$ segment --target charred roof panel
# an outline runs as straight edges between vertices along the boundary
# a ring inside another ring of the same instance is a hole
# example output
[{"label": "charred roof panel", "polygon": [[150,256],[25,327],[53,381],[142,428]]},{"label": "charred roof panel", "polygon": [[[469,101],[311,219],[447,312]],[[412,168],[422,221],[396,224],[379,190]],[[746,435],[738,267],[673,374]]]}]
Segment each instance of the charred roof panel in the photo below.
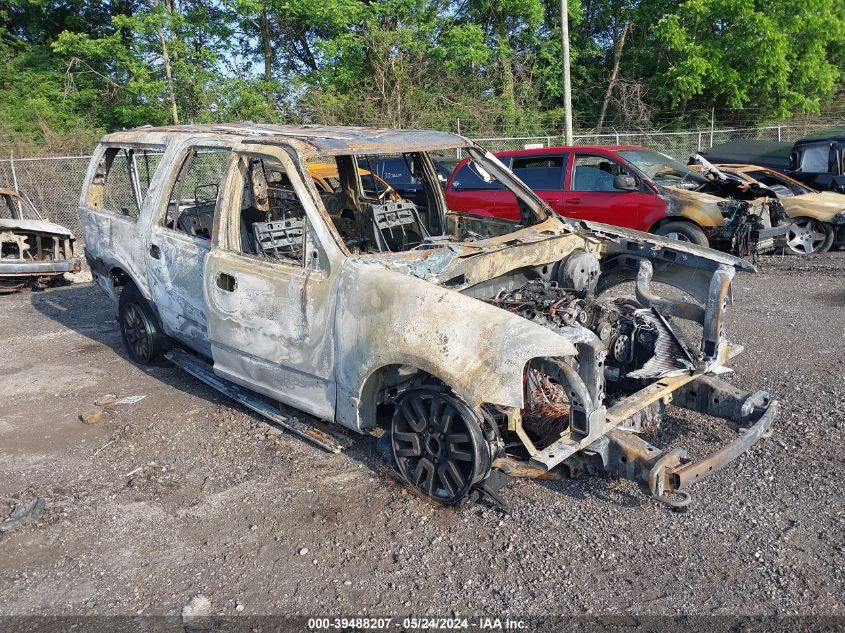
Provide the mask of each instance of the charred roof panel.
[{"label": "charred roof panel", "polygon": [[186,137],[223,135],[230,136],[235,140],[260,144],[277,144],[294,141],[311,149],[311,153],[325,155],[342,154],[382,153],[445,149],[470,146],[472,141],[455,134],[431,130],[415,130],[309,125],[282,125],[247,123],[219,124],[152,127],[148,126],[114,133],[106,136],[103,142],[142,142],[151,136],[164,137],[177,135]]}]

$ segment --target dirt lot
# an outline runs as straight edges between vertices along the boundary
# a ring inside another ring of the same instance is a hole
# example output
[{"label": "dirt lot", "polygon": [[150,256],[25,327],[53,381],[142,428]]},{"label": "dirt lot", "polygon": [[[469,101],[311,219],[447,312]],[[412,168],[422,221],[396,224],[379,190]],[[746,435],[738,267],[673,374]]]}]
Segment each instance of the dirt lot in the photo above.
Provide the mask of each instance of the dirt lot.
[{"label": "dirt lot", "polygon": [[[761,274],[737,276],[729,322],[730,338],[747,346],[734,364],[736,385],[770,390],[783,404],[774,435],[722,472],[694,487],[691,511],[680,515],[644,497],[631,482],[598,478],[543,483],[515,482],[503,492],[512,514],[478,506],[450,511],[410,494],[388,474],[371,437],[358,438],[350,451],[332,456],[281,432],[174,368],[141,369],[127,360],[114,316],[103,294],[91,283],[0,298],[0,518],[5,518],[17,500],[43,495],[48,502],[40,521],[0,534],[0,614],[177,614],[192,595],[207,595],[216,614],[582,614],[586,613],[845,614],[845,511],[842,491],[845,463],[845,253],[832,253],[807,262],[794,258],[765,258]],[[677,441],[700,455],[732,437],[718,423],[671,408],[662,441]],[[136,403],[110,406],[103,421],[88,426],[77,417],[104,395],[146,396]]]}]

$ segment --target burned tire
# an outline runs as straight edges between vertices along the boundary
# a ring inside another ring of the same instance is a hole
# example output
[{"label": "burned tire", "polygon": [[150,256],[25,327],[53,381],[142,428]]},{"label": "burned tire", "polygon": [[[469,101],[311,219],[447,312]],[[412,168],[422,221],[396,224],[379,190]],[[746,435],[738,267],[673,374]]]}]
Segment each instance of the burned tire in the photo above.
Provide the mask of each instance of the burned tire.
[{"label": "burned tire", "polygon": [[831,248],[834,238],[834,233],[831,225],[811,218],[802,217],[794,220],[788,227],[786,250],[793,255],[813,255],[825,253]]},{"label": "burned tire", "polygon": [[482,481],[489,475],[492,461],[489,445],[485,440],[478,417],[466,404],[447,390],[432,386],[413,389],[401,394],[397,400],[392,421],[391,444],[398,469],[406,480],[430,498],[448,505],[456,504],[466,497],[474,485]]},{"label": "burned tire", "polygon": [[134,284],[130,283],[122,290],[119,301],[119,322],[124,343],[131,359],[138,364],[145,365],[153,364],[161,360],[167,346],[167,338],[163,333],[158,318],[153,309]]},{"label": "burned tire", "polygon": [[707,237],[703,231],[697,226],[689,222],[677,221],[673,221],[663,224],[653,232],[658,235],[683,242],[687,242],[699,245],[705,247],[709,247],[709,242]]}]

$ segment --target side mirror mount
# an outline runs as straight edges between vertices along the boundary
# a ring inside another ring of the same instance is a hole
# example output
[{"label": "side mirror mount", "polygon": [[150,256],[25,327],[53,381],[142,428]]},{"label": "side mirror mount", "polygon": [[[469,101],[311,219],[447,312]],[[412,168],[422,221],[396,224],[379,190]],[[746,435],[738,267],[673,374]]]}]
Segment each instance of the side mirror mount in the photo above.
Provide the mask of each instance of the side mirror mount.
[{"label": "side mirror mount", "polygon": [[629,191],[637,191],[638,186],[635,178],[629,175],[621,174],[614,177],[613,184],[614,188],[618,190]]}]

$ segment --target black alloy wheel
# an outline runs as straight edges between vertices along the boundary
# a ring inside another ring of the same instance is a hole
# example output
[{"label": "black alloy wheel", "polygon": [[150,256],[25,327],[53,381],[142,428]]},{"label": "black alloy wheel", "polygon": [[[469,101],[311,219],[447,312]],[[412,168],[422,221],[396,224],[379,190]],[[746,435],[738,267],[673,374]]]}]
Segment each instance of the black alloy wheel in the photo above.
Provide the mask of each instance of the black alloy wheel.
[{"label": "black alloy wheel", "polygon": [[149,365],[159,360],[165,350],[166,337],[162,333],[157,317],[149,304],[134,284],[130,284],[121,293],[119,304],[119,320],[124,342],[130,357],[133,361],[142,365]]},{"label": "black alloy wheel", "polygon": [[492,460],[489,446],[485,440],[478,417],[465,403],[445,389],[434,387],[420,387],[401,394],[397,400],[392,422],[391,442],[397,465],[404,478],[430,498],[448,505],[459,503],[469,493],[473,486],[488,476]]}]

